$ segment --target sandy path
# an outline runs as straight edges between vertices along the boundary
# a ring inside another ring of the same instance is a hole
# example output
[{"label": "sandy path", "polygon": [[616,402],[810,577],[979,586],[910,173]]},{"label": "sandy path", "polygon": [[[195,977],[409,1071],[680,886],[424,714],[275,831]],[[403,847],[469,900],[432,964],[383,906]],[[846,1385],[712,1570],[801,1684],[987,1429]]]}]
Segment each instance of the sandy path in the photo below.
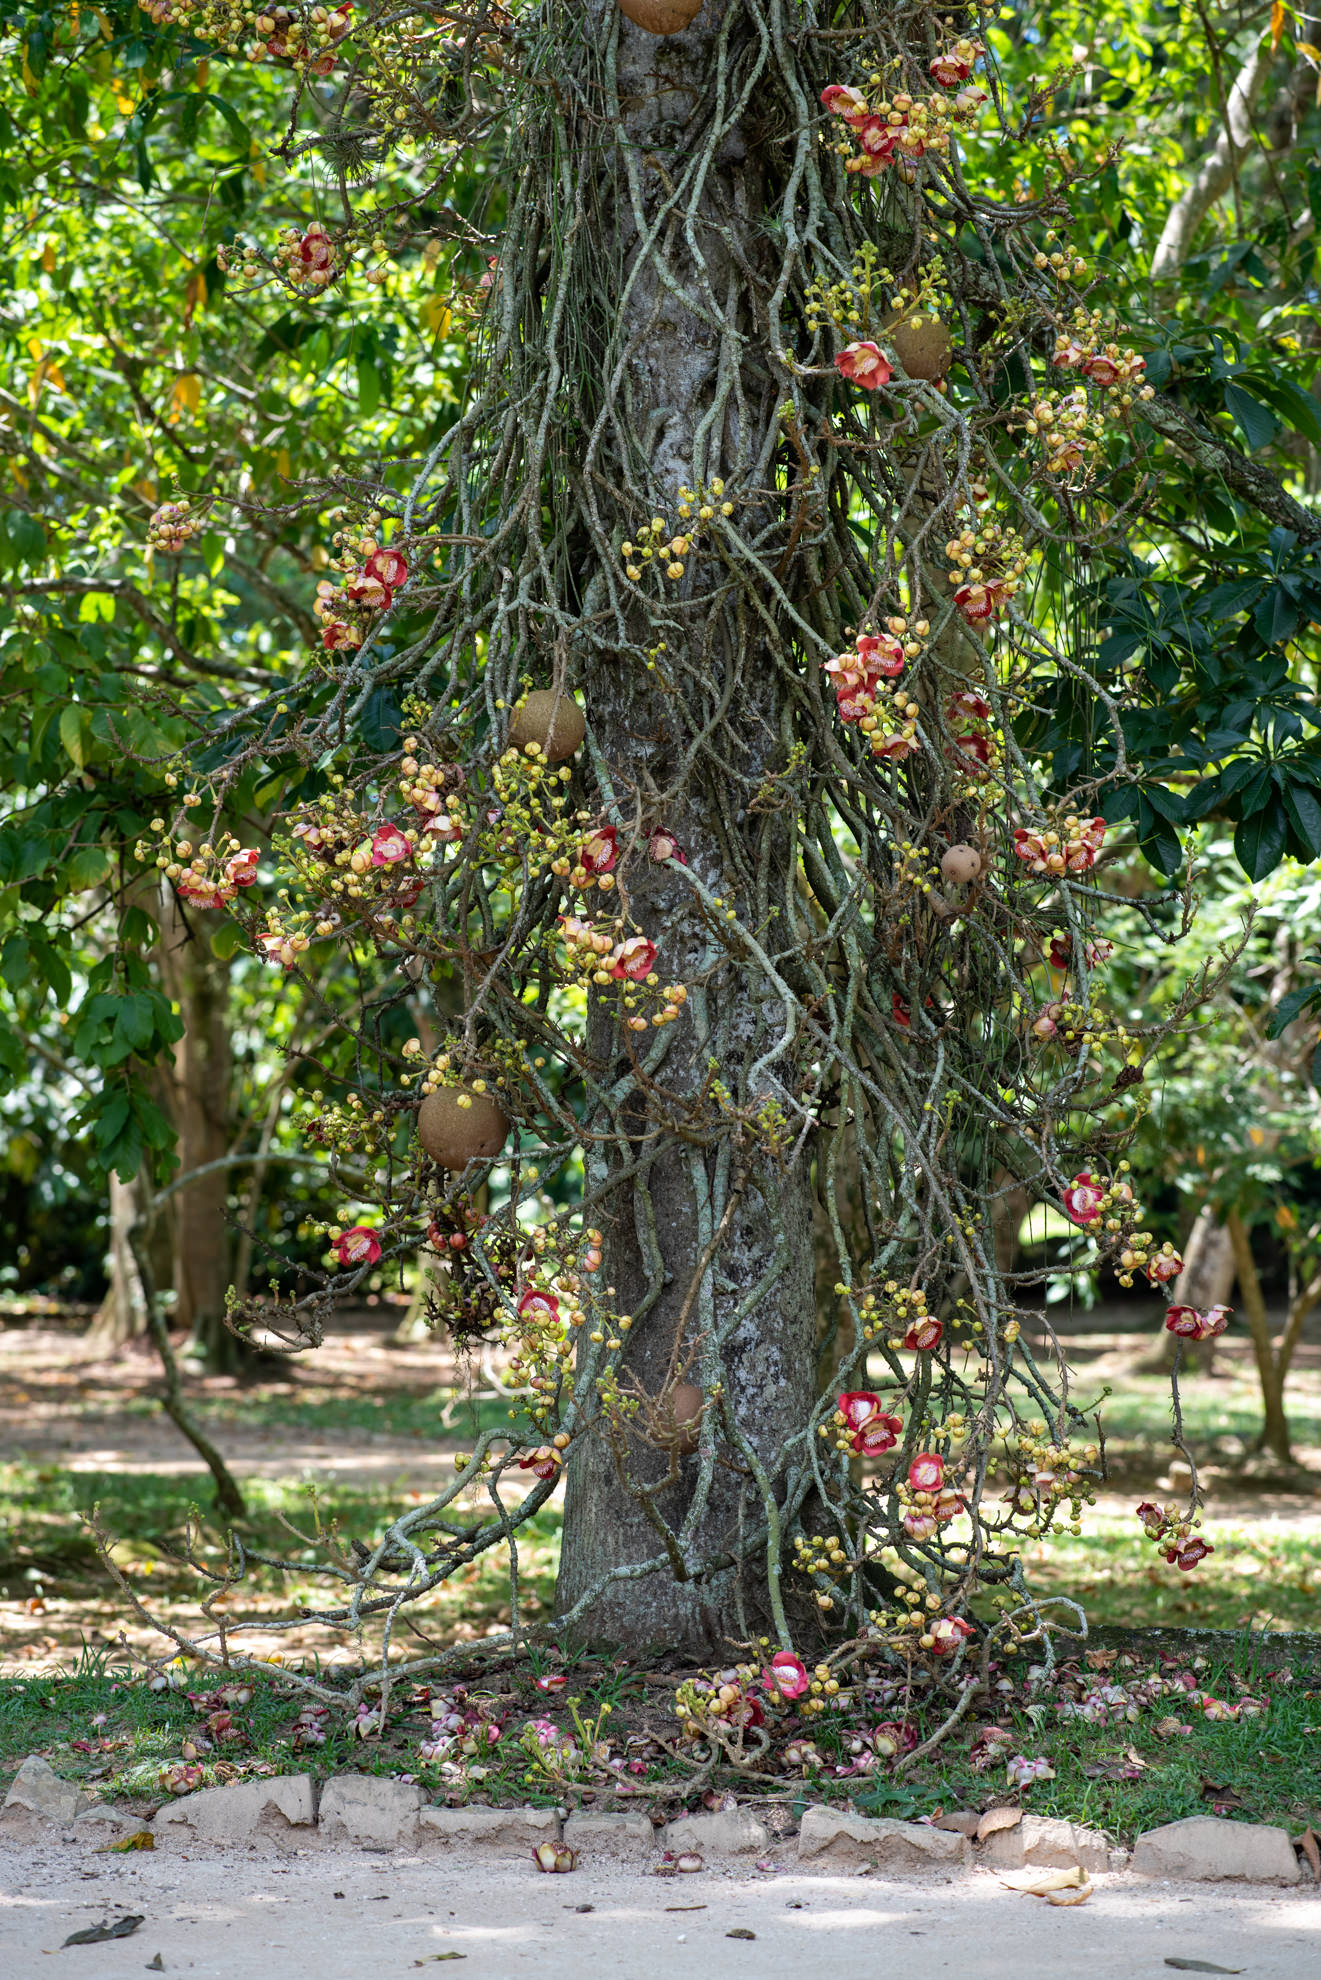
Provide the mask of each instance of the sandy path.
[{"label": "sandy path", "polygon": [[[1168,1980],[1170,1958],[1206,1960],[1261,1980],[1302,1980],[1321,1969],[1321,1904],[1315,1895],[1261,1887],[1171,1885],[1126,1877],[1100,1878],[1087,1905],[1064,1910],[1006,1891],[988,1871],[917,1883],[867,1877],[709,1872],[670,1881],[587,1863],[569,1877],[540,1877],[529,1864],[460,1865],[387,1854],[304,1852],[286,1860],[244,1853],[109,1857],[53,1844],[0,1850],[0,1963],[8,1980],[76,1974],[79,1980],[135,1980],[159,1953],[162,1970],[203,1980],[388,1980],[433,1968],[436,1955],[461,1953],[474,1980],[583,1980],[683,1980],[813,1980],[828,1973],[895,1970],[972,1980],[1047,1980],[1084,1969],[1091,1980]],[[72,1932],[124,1913],[145,1915],[131,1939],[48,1954]]]}]

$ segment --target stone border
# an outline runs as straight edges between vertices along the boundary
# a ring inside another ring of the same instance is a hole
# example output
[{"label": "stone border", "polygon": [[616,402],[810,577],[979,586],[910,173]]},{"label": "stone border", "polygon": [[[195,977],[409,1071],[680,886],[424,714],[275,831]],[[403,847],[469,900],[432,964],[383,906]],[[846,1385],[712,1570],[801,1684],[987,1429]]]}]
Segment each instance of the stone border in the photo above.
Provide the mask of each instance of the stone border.
[{"label": "stone border", "polygon": [[690,1867],[752,1859],[832,1873],[870,1869],[903,1877],[980,1865],[995,1870],[1078,1867],[1087,1873],[1124,1871],[1169,1879],[1298,1883],[1304,1873],[1285,1829],[1197,1815],[1140,1835],[1131,1857],[1097,1831],[1007,1807],[981,1816],[959,1811],[933,1824],[874,1818],[818,1804],[805,1809],[797,1835],[777,1841],[751,1808],[692,1814],[656,1828],[644,1813],[504,1807],[431,1805],[418,1785],[382,1776],[347,1774],[318,1783],[309,1773],[262,1777],[197,1792],[166,1803],[149,1822],[113,1805],[96,1802],[34,1754],[21,1764],[0,1812],[0,1840],[60,1839],[103,1846],[147,1829],[158,1846],[402,1849],[425,1855],[480,1852],[527,1861],[542,1844],[564,1845],[592,1859],[610,1859],[635,1869],[664,1869],[668,1857],[696,1859]]}]

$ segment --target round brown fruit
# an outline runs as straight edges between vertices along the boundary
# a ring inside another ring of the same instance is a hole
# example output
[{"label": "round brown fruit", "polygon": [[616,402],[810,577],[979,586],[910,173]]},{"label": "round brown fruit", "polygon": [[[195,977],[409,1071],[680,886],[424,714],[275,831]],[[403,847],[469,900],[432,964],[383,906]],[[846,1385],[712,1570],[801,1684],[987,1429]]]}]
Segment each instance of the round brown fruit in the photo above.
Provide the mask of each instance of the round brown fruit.
[{"label": "round brown fruit", "polygon": [[703,0],[619,0],[620,11],[632,22],[651,34],[668,36],[682,32],[696,17],[701,10]]},{"label": "round brown fruit", "polygon": [[586,731],[585,717],[579,705],[566,690],[535,690],[515,711],[509,726],[508,742],[513,747],[523,751],[529,743],[536,743],[549,763],[558,763],[571,757],[583,742]]},{"label": "round brown fruit", "polygon": [[911,378],[937,383],[946,376],[953,354],[953,342],[948,326],[929,314],[895,319],[888,327],[889,338],[905,372]]},{"label": "round brown fruit", "polygon": [[700,1438],[700,1425],[705,1400],[702,1391],[692,1384],[680,1383],[671,1388],[662,1399],[658,1415],[660,1419],[660,1441],[680,1455],[690,1455],[697,1450]]},{"label": "round brown fruit", "polygon": [[[450,1087],[437,1090],[423,1097],[417,1120],[418,1135],[425,1152],[438,1164],[453,1171],[462,1171],[472,1159],[492,1159],[501,1152],[509,1133],[509,1120],[497,1102],[487,1093],[471,1093],[465,1088]],[[471,1106],[462,1107],[458,1104],[461,1093],[471,1100]]]},{"label": "round brown fruit", "polygon": [[982,856],[976,848],[966,843],[957,843],[950,846],[941,860],[941,873],[947,881],[956,884],[967,884],[977,879],[982,871],[983,863]]}]

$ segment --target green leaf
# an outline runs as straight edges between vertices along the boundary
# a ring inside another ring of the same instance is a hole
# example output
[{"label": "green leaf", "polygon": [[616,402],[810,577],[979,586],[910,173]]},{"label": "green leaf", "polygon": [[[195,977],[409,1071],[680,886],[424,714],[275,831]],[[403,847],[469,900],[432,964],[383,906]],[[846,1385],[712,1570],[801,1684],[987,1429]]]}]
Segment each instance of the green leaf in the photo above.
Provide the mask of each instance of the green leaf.
[{"label": "green leaf", "polygon": [[63,869],[61,877],[66,891],[76,893],[98,885],[106,878],[112,869],[112,857],[105,848],[98,846],[83,846],[75,851]]},{"label": "green leaf", "polygon": [[58,732],[61,744],[78,769],[85,768],[86,748],[90,735],[91,712],[79,704],[71,703],[64,708],[59,717]]},{"label": "green leaf", "polygon": [[1286,816],[1282,805],[1277,798],[1239,823],[1234,834],[1234,850],[1241,866],[1250,879],[1256,881],[1264,878],[1278,865],[1284,853],[1286,834]]},{"label": "green leaf", "polygon": [[1227,383],[1224,388],[1225,405],[1245,435],[1250,451],[1255,451],[1273,440],[1278,432],[1280,423],[1275,413],[1237,384]]},{"label": "green leaf", "polygon": [[246,935],[242,927],[232,920],[225,920],[210,936],[210,946],[214,956],[223,961],[228,961],[246,947]]},{"label": "green leaf", "polygon": [[1314,984],[1286,993],[1273,1008],[1268,1022],[1267,1037],[1275,1040],[1306,1009],[1315,1009],[1321,1006],[1321,984]]},{"label": "green leaf", "polygon": [[1307,847],[1314,858],[1321,857],[1321,805],[1313,789],[1290,778],[1284,782],[1282,792],[1283,802],[1299,838]]},{"label": "green leaf", "polygon": [[376,411],[381,399],[381,379],[376,364],[368,359],[362,358],[357,361],[357,379],[360,415],[369,416]]}]

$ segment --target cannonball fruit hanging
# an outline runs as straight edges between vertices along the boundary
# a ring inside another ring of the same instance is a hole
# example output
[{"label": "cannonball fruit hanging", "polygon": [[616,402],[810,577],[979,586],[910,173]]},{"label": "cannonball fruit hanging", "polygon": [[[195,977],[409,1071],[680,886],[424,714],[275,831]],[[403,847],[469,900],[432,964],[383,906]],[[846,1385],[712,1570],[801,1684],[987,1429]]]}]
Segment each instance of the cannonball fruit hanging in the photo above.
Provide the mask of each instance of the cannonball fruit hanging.
[{"label": "cannonball fruit hanging", "polygon": [[620,11],[632,22],[651,34],[666,36],[682,32],[697,17],[704,0],[619,0]]},{"label": "cannonball fruit hanging", "polygon": [[977,879],[982,871],[983,863],[982,856],[976,848],[966,843],[955,843],[946,851],[941,860],[941,872],[946,881],[955,884],[967,884]]},{"label": "cannonball fruit hanging", "polygon": [[579,705],[566,690],[536,690],[515,710],[510,723],[508,741],[512,747],[522,750],[530,743],[537,743],[546,761],[556,764],[571,757],[583,742],[586,731],[585,717]]},{"label": "cannonball fruit hanging", "polygon": [[928,314],[897,318],[888,328],[889,339],[907,376],[936,383],[946,377],[953,354],[953,341],[948,327],[938,319]]},{"label": "cannonball fruit hanging", "polygon": [[689,1455],[697,1450],[700,1437],[700,1424],[704,1401],[702,1390],[689,1383],[675,1384],[662,1399],[657,1415],[660,1441],[680,1455]]},{"label": "cannonball fruit hanging", "polygon": [[[509,1120],[499,1104],[487,1093],[474,1093],[462,1088],[452,1087],[437,1090],[423,1097],[417,1119],[418,1138],[427,1154],[438,1164],[453,1171],[462,1171],[472,1159],[491,1159],[501,1152],[509,1132]],[[461,1107],[460,1098],[464,1097],[472,1104]]]}]

